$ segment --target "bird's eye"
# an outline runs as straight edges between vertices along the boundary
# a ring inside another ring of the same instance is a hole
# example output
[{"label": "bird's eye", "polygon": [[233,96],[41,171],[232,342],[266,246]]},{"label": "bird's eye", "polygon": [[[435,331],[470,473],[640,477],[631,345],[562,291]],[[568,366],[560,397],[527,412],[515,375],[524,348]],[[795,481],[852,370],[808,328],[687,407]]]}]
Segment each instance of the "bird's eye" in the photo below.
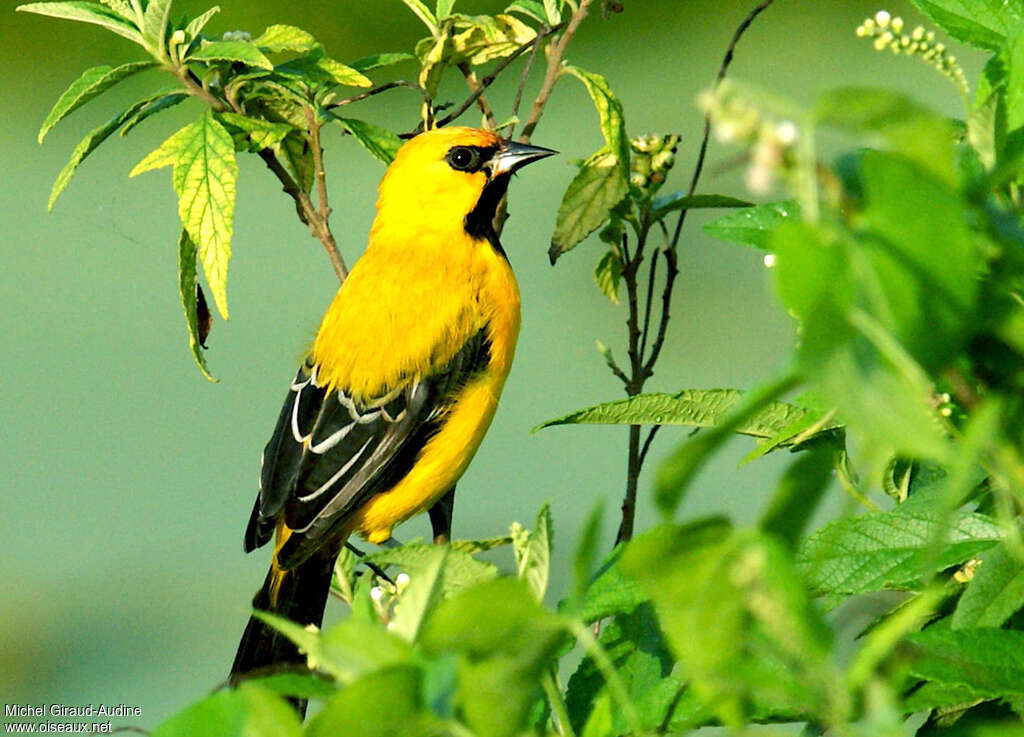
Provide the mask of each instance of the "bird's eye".
[{"label": "bird's eye", "polygon": [[480,153],[476,150],[472,148],[463,146],[455,146],[447,154],[446,159],[452,168],[461,171],[472,171],[478,168],[480,161]]}]

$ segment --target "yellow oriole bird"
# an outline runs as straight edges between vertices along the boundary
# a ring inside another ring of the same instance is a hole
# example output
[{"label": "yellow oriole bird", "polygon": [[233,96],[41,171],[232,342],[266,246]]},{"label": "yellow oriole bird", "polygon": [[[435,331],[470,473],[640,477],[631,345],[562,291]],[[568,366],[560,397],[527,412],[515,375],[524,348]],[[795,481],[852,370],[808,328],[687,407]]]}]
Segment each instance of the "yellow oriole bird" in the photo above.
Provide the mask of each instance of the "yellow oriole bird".
[{"label": "yellow oriole bird", "polygon": [[[520,301],[516,280],[491,222],[513,172],[527,163],[556,153],[548,149],[505,141],[490,131],[450,126],[420,134],[402,145],[380,184],[377,211],[367,247],[330,305],[309,353],[292,382],[262,461],[259,493],[244,538],[246,553],[276,538],[270,571],[253,602],[254,609],[274,612],[304,625],[321,625],[335,559],[350,534],[358,533],[374,544],[389,540],[394,525],[428,509],[437,541],[448,538],[454,486],[467,467],[490,424],[511,364],[520,325]],[[232,680],[276,664],[305,662],[295,646],[277,631],[252,617],[244,633],[232,669]]]}]

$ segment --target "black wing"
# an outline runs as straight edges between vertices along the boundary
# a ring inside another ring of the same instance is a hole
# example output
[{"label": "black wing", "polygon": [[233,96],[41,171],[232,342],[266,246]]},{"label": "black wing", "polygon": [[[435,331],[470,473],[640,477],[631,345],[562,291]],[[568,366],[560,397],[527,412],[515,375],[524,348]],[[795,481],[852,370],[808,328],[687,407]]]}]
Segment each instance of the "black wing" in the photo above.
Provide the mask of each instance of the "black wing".
[{"label": "black wing", "polygon": [[296,565],[339,533],[349,515],[372,495],[389,490],[409,471],[426,442],[436,432],[455,393],[474,375],[488,366],[490,347],[485,327],[468,340],[444,369],[434,375],[405,383],[385,395],[363,402],[355,401],[340,389],[328,390],[317,382],[317,367],[308,361],[298,370],[263,456],[259,494],[245,535],[245,548],[248,552],[268,542],[281,515],[292,533],[278,554],[278,564],[286,568]]}]

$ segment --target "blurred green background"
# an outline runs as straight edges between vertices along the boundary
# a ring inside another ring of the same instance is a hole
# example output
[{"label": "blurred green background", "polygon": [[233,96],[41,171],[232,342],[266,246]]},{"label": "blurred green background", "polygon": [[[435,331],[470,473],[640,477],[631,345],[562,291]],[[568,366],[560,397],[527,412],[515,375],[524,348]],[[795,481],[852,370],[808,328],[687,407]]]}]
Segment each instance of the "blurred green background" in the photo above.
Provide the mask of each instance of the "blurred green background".
[{"label": "blurred green background", "polygon": [[[266,550],[243,556],[240,540],[255,494],[259,456],[292,373],[337,285],[325,257],[257,157],[242,158],[229,288],[232,320],[215,323],[208,355],[218,386],[202,380],[188,353],[176,282],[177,209],[166,171],[127,180],[130,167],[199,109],[191,102],[106,145],[84,164],[51,215],[44,210],[52,180],[79,139],[140,92],[166,83],[152,72],[74,114],[37,147],[37,128],[57,96],[86,67],[141,58],[135,46],[96,27],[14,13],[15,2],[4,1],[0,24],[0,92],[4,113],[0,150],[5,183],[0,196],[5,265],[1,270],[5,439],[0,448],[4,487],[0,493],[4,578],[0,606],[0,687],[4,702],[139,705],[144,716],[123,721],[149,727],[222,682],[267,562]],[[552,416],[621,394],[594,347],[598,337],[622,356],[625,311],[600,295],[590,276],[600,251],[594,238],[550,268],[546,252],[559,198],[575,170],[568,164],[600,146],[596,116],[581,85],[569,78],[557,87],[534,142],[560,150],[563,156],[528,169],[512,187],[510,220],[503,238],[522,287],[524,321],[517,360],[495,423],[459,490],[454,529],[459,538],[500,535],[514,519],[530,525],[541,502],[551,501],[556,524],[555,597],[581,520],[598,502],[605,505],[604,546],[610,547],[624,478],[626,429],[602,427],[556,428],[531,436],[530,427]],[[712,79],[731,34],[754,0],[626,0],[623,15],[589,18],[569,50],[571,62],[605,75],[625,105],[629,132],[680,132],[684,138],[671,188],[686,187],[702,124],[693,99]],[[705,214],[694,212],[681,245],[681,274],[668,343],[650,390],[750,386],[781,364],[793,329],[775,301],[759,254],[702,236]],[[853,35],[857,23],[880,8],[876,0],[779,0],[753,27],[738,50],[732,75],[807,102],[820,90],[843,84],[889,84],[956,116],[956,96],[948,82],[917,61],[879,54]],[[207,32],[245,29],[258,33],[271,22],[291,23],[309,29],[337,59],[350,60],[377,51],[408,50],[425,32],[399,0],[298,0],[251,3],[225,0]],[[326,137],[335,231],[350,265],[366,243],[381,166],[337,132]],[[690,493],[683,514],[727,513],[742,523],[754,520],[786,459],[777,457],[736,469],[750,442],[739,440],[718,457]],[[406,131],[416,122],[416,96],[399,89],[349,112]],[[713,145],[701,191],[743,195],[735,152]],[[641,528],[657,519],[648,495],[650,470],[684,435],[668,428],[658,437],[642,483]],[[490,94],[500,116],[509,110],[517,72]],[[464,12],[494,12],[500,3],[459,0]],[[400,540],[428,534],[425,519],[402,527]],[[886,6],[912,24],[921,20],[905,1]],[[180,0],[177,11],[196,14],[206,3]],[[442,97],[460,101],[465,91],[453,84]],[[963,51],[970,78],[981,63]]]}]

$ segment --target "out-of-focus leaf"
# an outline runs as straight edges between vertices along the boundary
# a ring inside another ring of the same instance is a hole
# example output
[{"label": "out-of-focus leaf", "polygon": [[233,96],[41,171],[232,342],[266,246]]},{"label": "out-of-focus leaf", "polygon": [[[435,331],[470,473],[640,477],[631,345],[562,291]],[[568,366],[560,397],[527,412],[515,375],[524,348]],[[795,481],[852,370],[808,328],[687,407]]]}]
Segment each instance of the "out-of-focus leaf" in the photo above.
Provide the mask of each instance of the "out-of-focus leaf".
[{"label": "out-of-focus leaf", "polygon": [[184,228],[179,237],[179,291],[185,316],[191,354],[203,375],[210,381],[218,381],[210,374],[202,348],[205,341],[200,334],[197,295],[197,257],[198,249]]},{"label": "out-of-focus leaf", "polygon": [[773,498],[762,516],[760,526],[764,531],[772,534],[791,550],[795,549],[809,522],[816,510],[832,478],[833,466],[833,453],[827,450],[806,453],[797,458],[789,467],[780,480]]},{"label": "out-of-focus leaf", "polygon": [[304,734],[310,737],[391,737],[396,734],[405,737],[427,737],[444,733],[427,711],[423,702],[423,671],[413,665],[400,665],[364,677],[342,690],[327,702],[322,710],[311,718]]},{"label": "out-of-focus leaf", "polygon": [[623,574],[618,563],[624,548],[620,545],[609,555],[585,591],[577,616],[584,622],[589,623],[620,613],[628,613],[650,598],[638,583]]},{"label": "out-of-focus leaf", "polygon": [[189,707],[162,723],[151,733],[153,737],[299,737],[303,732],[295,710],[279,696],[271,691],[257,686],[243,684],[236,689],[219,691]]},{"label": "out-of-focus leaf", "polygon": [[959,601],[951,619],[951,628],[955,630],[976,627],[999,627],[1024,606],[1024,562],[1014,556],[1004,544],[981,553],[981,563]]},{"label": "out-of-focus leaf", "polygon": [[703,227],[704,232],[714,237],[734,243],[753,246],[767,251],[772,234],[781,224],[789,219],[797,219],[800,215],[799,205],[794,199],[755,206],[731,213],[706,223]]},{"label": "out-of-focus leaf", "polygon": [[48,132],[66,116],[92,99],[121,81],[141,71],[154,67],[156,63],[152,61],[127,63],[114,69],[104,65],[88,69],[64,92],[47,115],[37,136],[37,140],[41,143]]},{"label": "out-of-focus leaf", "polygon": [[389,66],[406,61],[415,60],[415,56],[405,52],[384,52],[363,57],[352,62],[348,65],[353,69],[363,73],[375,69]]},{"label": "out-of-focus leaf", "polygon": [[544,6],[539,0],[516,0],[505,9],[507,13],[517,12],[540,23],[547,23],[546,12]]},{"label": "out-of-focus leaf", "polygon": [[449,553],[448,549],[442,546],[432,546],[431,550],[425,552],[422,566],[415,576],[411,576],[409,584],[401,596],[394,615],[389,626],[391,632],[411,643],[416,641],[424,621],[435,604],[441,600],[444,584],[444,571]]},{"label": "out-of-focus leaf", "polygon": [[607,146],[585,160],[579,171],[567,188],[557,214],[555,229],[549,250],[550,261],[553,265],[559,256],[573,248],[608,220],[611,209],[617,205],[628,192],[628,184],[618,158]]},{"label": "out-of-focus leaf", "polygon": [[283,24],[275,24],[267,27],[261,35],[251,42],[264,52],[276,53],[287,51],[302,53],[309,51],[315,46],[316,42],[311,34],[297,27]]},{"label": "out-of-focus leaf", "polygon": [[911,0],[918,8],[951,36],[965,43],[998,52],[1012,23],[1016,20],[1020,20],[1020,12],[1010,3],[1006,3],[1001,0]]},{"label": "out-of-focus leaf", "polygon": [[1024,694],[1024,632],[987,628],[956,630],[930,628],[908,637],[913,657],[909,664],[910,672],[915,676],[934,682],[970,688],[974,697],[996,698]]},{"label": "out-of-focus leaf", "polygon": [[439,21],[447,18],[451,13],[456,0],[436,0],[435,7],[435,16]]},{"label": "out-of-focus leaf", "polygon": [[854,594],[891,588],[914,588],[923,576],[963,562],[998,543],[1004,535],[994,520],[984,515],[959,512],[949,515],[948,520],[935,510],[898,508],[890,512],[875,512],[832,522],[809,536],[799,548],[797,559],[798,566],[812,588],[821,593]]},{"label": "out-of-focus leaf", "polygon": [[273,70],[274,65],[260,50],[254,43],[248,41],[234,40],[227,41],[211,41],[205,42],[189,54],[188,61],[224,61],[241,63],[260,69]]},{"label": "out-of-focus leaf", "polygon": [[79,0],[69,0],[64,2],[39,2],[20,5],[15,9],[19,11],[83,22],[99,25],[145,48],[145,43],[137,28],[114,11],[98,3]]},{"label": "out-of-focus leaf", "polygon": [[1009,134],[1024,125],[1024,90],[1022,86],[1024,82],[1024,24],[1018,23],[1008,39],[1006,67],[1007,73],[1006,85],[1003,91],[1005,102],[1006,130]]},{"label": "out-of-focus leaf", "polygon": [[398,150],[404,143],[396,134],[391,131],[361,120],[334,116],[336,120],[375,158],[388,166],[392,162]]},{"label": "out-of-focus leaf", "polygon": [[325,699],[338,692],[338,685],[334,682],[312,673],[307,674],[283,672],[246,680],[246,684],[264,689],[283,696],[307,699]]}]

